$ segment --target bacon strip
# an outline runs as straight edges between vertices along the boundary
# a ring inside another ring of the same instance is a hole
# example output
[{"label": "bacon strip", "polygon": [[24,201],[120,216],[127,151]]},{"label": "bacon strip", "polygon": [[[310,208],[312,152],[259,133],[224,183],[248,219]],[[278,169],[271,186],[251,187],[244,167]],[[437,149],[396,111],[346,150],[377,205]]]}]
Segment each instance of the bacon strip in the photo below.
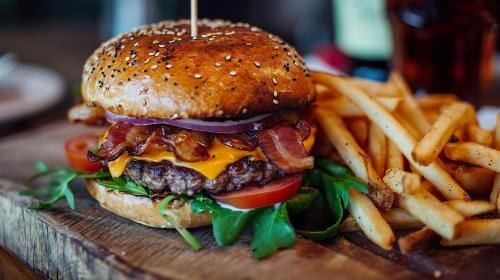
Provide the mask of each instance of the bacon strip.
[{"label": "bacon strip", "polygon": [[88,158],[92,161],[112,161],[116,159],[125,152],[131,155],[138,155],[142,154],[147,150],[163,149],[174,152],[177,158],[186,161],[200,161],[208,159],[209,156],[208,151],[212,137],[209,133],[194,131],[181,130],[167,125],[151,125],[145,126],[135,125],[119,122],[112,125],[108,130],[107,136],[101,144],[97,153],[88,152]]},{"label": "bacon strip", "polygon": [[261,148],[269,159],[286,173],[297,173],[313,167],[314,161],[313,157],[309,156],[303,144],[303,134],[298,131],[294,125],[287,123],[281,123],[268,129],[262,130],[257,132],[256,135]]},{"label": "bacon strip", "polygon": [[176,156],[178,158],[185,161],[192,161],[190,162],[206,160],[210,157],[209,156],[208,149],[210,145],[212,138],[210,134],[197,131],[182,130],[172,134],[165,135],[164,138],[165,142],[169,144]]},{"label": "bacon strip", "polygon": [[96,153],[88,152],[88,157],[90,161],[98,161],[102,160],[107,161],[113,161],[126,151],[131,155],[138,155],[144,152],[149,143],[154,136],[156,128],[147,126],[137,126],[120,122],[112,125],[108,130],[107,136],[101,144],[97,152]]},{"label": "bacon strip", "polygon": [[229,147],[241,150],[251,151],[256,149],[258,145],[254,140],[254,136],[250,133],[236,133],[232,134],[215,134],[216,139],[223,144]]}]

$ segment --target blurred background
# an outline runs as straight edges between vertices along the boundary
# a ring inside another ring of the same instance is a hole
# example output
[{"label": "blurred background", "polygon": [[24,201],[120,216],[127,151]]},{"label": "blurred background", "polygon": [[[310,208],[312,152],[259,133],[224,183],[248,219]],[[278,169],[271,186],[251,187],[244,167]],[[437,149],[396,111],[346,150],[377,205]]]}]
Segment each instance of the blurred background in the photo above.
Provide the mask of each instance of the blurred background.
[{"label": "blurred background", "polygon": [[[500,105],[500,59],[497,35],[497,19],[500,15],[499,0],[232,0],[199,0],[199,16],[248,22],[280,36],[293,45],[305,56],[310,68],[343,73],[378,80],[385,80],[391,68],[401,71],[414,89],[419,92],[453,92],[479,105]],[[189,0],[0,0],[0,136],[8,135],[55,120],[64,118],[65,112],[74,101],[73,94],[77,93],[83,62],[100,43],[123,31],[148,23],[166,19],[189,18]]]}]

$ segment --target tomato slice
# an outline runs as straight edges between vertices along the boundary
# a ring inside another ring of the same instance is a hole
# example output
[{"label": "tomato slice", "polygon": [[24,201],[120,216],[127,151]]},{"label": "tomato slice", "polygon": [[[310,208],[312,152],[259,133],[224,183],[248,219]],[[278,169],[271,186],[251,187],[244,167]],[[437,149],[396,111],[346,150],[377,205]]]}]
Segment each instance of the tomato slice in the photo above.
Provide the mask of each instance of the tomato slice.
[{"label": "tomato slice", "polygon": [[301,184],[302,175],[291,175],[280,179],[274,180],[265,185],[260,185],[254,184],[245,186],[240,190],[211,196],[221,202],[241,209],[258,208],[273,205],[282,202],[291,198],[295,195]]},{"label": "tomato slice", "polygon": [[93,134],[84,134],[71,138],[65,142],[65,152],[68,163],[71,168],[77,171],[84,172],[94,172],[100,170],[101,166],[99,162],[92,162],[88,160],[87,155],[88,150],[97,146],[97,135]]}]

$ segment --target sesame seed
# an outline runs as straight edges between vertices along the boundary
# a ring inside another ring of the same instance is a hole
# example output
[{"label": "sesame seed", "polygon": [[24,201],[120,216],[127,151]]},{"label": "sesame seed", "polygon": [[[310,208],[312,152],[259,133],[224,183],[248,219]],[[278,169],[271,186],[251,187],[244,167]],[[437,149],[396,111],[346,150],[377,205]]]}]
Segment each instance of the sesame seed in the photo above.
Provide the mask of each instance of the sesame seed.
[{"label": "sesame seed", "polygon": [[154,56],[156,57],[159,56],[160,53],[158,52],[156,52]]},{"label": "sesame seed", "polygon": [[153,69],[155,69],[159,67],[157,66],[159,65],[155,64],[150,67]]},{"label": "sesame seed", "polygon": [[223,66],[222,65],[222,63],[218,62],[217,61],[214,65],[217,67]]},{"label": "sesame seed", "polygon": [[166,66],[167,69],[171,69],[173,66],[174,65],[168,64]]},{"label": "sesame seed", "polygon": [[174,113],[171,117],[171,119],[175,119],[178,118],[178,114],[176,113]]},{"label": "sesame seed", "polygon": [[230,61],[231,59],[231,55],[227,55],[225,58],[226,61]]},{"label": "sesame seed", "polygon": [[146,79],[150,79],[152,77],[148,75],[145,75],[144,78]]},{"label": "sesame seed", "polygon": [[256,67],[260,67],[261,66],[260,62],[256,61],[254,63]]},{"label": "sesame seed", "polygon": [[160,43],[159,42],[158,40],[155,40],[151,43],[156,44]]},{"label": "sesame seed", "polygon": [[273,96],[276,97],[278,96],[278,92],[276,90],[273,92]]},{"label": "sesame seed", "polygon": [[146,65],[150,60],[150,58],[147,58],[145,61]]},{"label": "sesame seed", "polygon": [[223,111],[221,110],[219,110],[215,113],[218,115],[223,115]]},{"label": "sesame seed", "polygon": [[127,56],[125,59],[125,60],[127,63],[130,59],[131,58]]},{"label": "sesame seed", "polygon": [[277,105],[279,102],[277,99],[274,99],[272,100],[273,104]]},{"label": "sesame seed", "polygon": [[194,76],[194,78],[199,79],[203,76],[202,75],[198,73],[195,73]]},{"label": "sesame seed", "polygon": [[152,56],[156,53],[153,52],[149,52],[149,55]]},{"label": "sesame seed", "polygon": [[274,49],[277,50],[280,48],[278,46],[274,46]]},{"label": "sesame seed", "polygon": [[160,48],[164,48],[166,46],[162,44],[159,45]]},{"label": "sesame seed", "polygon": [[272,81],[274,85],[277,85],[278,81],[274,78],[272,78]]},{"label": "sesame seed", "polygon": [[229,75],[234,76],[236,76],[237,72],[235,71],[231,71],[230,70]]},{"label": "sesame seed", "polygon": [[254,44],[250,43],[246,43],[247,46],[252,46]]},{"label": "sesame seed", "polygon": [[245,107],[242,111],[243,114],[246,114],[248,111]]},{"label": "sesame seed", "polygon": [[133,46],[135,47],[138,47],[139,45],[139,43],[137,42],[136,43],[135,42]]}]

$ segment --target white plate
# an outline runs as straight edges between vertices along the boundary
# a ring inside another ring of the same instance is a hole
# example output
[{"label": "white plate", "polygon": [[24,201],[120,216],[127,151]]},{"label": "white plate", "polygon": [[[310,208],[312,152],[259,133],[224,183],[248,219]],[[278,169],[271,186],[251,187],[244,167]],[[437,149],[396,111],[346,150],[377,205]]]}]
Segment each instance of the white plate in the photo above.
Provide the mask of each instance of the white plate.
[{"label": "white plate", "polygon": [[48,69],[36,66],[21,64],[17,64],[9,73],[0,79],[0,123],[4,123],[24,118],[48,109],[56,104],[64,97],[64,81],[58,74]]}]

